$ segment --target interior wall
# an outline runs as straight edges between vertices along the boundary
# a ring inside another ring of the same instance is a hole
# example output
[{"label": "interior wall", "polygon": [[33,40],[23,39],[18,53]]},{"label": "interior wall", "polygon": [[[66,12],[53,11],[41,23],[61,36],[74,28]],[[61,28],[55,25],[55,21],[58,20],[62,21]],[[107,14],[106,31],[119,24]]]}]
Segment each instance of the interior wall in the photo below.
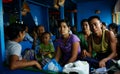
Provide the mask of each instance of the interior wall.
[{"label": "interior wall", "polygon": [[[112,21],[112,8],[111,3],[113,2],[109,1],[107,1],[101,0],[103,1],[98,1],[86,2],[82,3],[84,2],[80,3],[81,2],[77,3],[77,30],[80,31],[81,31],[81,28],[80,23],[82,19],[86,18],[86,19],[90,17],[90,16],[97,15],[98,15],[104,23],[105,21],[107,25],[111,23]],[[100,10],[100,13],[99,14],[95,14],[95,10]]]},{"label": "interior wall", "polygon": [[37,25],[44,25],[47,32],[48,30],[49,32],[49,21],[48,8],[46,7],[34,4],[29,4],[30,8],[30,11],[32,16],[35,22],[36,18],[37,20]]}]

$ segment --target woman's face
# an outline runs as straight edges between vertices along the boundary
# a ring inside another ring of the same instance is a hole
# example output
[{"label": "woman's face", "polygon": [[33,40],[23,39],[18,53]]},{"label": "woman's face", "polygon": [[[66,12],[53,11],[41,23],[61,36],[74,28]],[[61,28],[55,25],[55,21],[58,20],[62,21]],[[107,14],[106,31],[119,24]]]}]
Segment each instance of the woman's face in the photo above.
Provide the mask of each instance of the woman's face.
[{"label": "woman's face", "polygon": [[101,20],[99,20],[96,18],[95,18],[91,20],[90,23],[90,28],[93,33],[99,33],[101,30],[102,25],[100,21]]},{"label": "woman's face", "polygon": [[87,22],[83,22],[82,26],[82,30],[85,32],[89,31],[90,29],[88,22],[86,21]]},{"label": "woman's face", "polygon": [[38,27],[38,31],[37,29],[38,35],[40,35],[45,32],[45,30],[43,26]]},{"label": "woman's face", "polygon": [[66,22],[61,22],[59,29],[60,34],[62,35],[69,34],[69,30],[71,29],[67,26]]}]

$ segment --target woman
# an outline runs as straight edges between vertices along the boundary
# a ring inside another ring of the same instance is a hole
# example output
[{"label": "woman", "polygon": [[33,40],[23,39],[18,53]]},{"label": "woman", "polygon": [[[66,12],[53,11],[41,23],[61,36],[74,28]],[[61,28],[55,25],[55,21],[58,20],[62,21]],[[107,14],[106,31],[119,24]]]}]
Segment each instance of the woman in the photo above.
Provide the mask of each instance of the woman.
[{"label": "woman", "polygon": [[113,32],[117,38],[118,32],[118,25],[115,23],[111,23],[111,25],[110,23],[108,27],[110,31],[114,31]]},{"label": "woman", "polygon": [[22,68],[30,66],[36,66],[38,69],[42,69],[41,68],[40,64],[36,61],[35,60],[29,61],[24,60],[26,59],[22,59],[21,52],[22,48],[20,44],[18,43],[22,41],[25,35],[25,26],[21,24],[19,24],[13,23],[15,24],[10,24],[12,25],[8,26],[7,31],[7,35],[9,40],[7,41],[6,46],[6,58],[7,64],[9,64],[10,69],[13,70]]},{"label": "woman", "polygon": [[88,51],[88,41],[87,41],[89,36],[91,33],[88,21],[88,19],[83,19],[81,22],[82,32],[79,32],[77,35],[81,41],[80,44],[81,48],[82,52],[81,50],[82,54],[81,57],[85,57],[84,54],[84,52]]},{"label": "woman", "polygon": [[[118,41],[116,41],[114,33],[111,31],[106,30],[102,30],[102,24],[99,17],[97,16],[92,16],[88,19],[90,27],[90,28],[92,32],[93,33],[89,36],[88,41],[88,46],[89,50],[88,52],[86,51],[84,55],[85,56],[89,57],[85,59],[92,65],[92,66],[96,68],[101,67],[107,67],[107,69],[110,65],[109,64],[110,60],[114,58],[116,55],[116,42]],[[92,52],[95,52],[96,54],[97,55],[92,58],[94,59],[90,58],[92,57]]]},{"label": "woman", "polygon": [[72,34],[69,33],[70,30],[69,25],[66,20],[61,20],[58,22],[59,28],[59,32],[61,37],[58,39],[58,45],[55,58],[58,62],[61,62],[59,63],[63,66],[68,63],[76,61],[79,55],[80,55],[80,50],[81,52],[79,41],[80,41],[78,37],[76,35]]}]

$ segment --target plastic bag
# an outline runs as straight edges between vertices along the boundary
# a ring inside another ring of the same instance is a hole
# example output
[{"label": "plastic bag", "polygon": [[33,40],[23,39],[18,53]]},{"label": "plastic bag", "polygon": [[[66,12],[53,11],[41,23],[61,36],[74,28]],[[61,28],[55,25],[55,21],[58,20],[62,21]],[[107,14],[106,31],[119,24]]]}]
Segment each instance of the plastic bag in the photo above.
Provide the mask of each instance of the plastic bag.
[{"label": "plastic bag", "polygon": [[62,72],[62,67],[61,67],[59,63],[58,65],[58,62],[54,59],[53,59],[43,67],[43,70],[48,70],[58,72]]},{"label": "plastic bag", "polygon": [[101,67],[103,68],[99,68],[95,70],[95,73],[98,74],[107,74],[107,70],[106,67]]},{"label": "plastic bag", "polygon": [[80,60],[77,61],[73,63],[66,64],[63,68],[63,72],[67,73],[68,74],[74,72],[80,74],[89,74],[89,64],[85,61],[78,61]]}]

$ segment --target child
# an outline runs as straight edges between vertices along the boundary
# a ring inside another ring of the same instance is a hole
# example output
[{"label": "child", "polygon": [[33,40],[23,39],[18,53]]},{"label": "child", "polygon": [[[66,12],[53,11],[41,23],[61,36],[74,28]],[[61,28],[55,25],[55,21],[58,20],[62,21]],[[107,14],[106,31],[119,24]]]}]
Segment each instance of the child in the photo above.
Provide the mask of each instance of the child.
[{"label": "child", "polygon": [[[42,42],[40,43],[40,47],[39,54],[37,56],[38,61],[42,63],[42,65],[46,65],[44,64],[46,63],[43,64],[43,62],[47,61],[47,62],[51,59],[53,58],[54,54],[54,47],[52,43],[50,41],[51,34],[48,32],[44,32],[42,35]],[[47,60],[46,61],[46,59],[47,59]]]},{"label": "child", "polygon": [[40,43],[40,54],[44,55],[42,56],[48,56],[46,57],[52,58],[52,56],[53,58],[52,53],[54,53],[54,48],[53,44],[50,43],[50,39],[51,35],[49,32],[44,32],[42,35],[42,43]]}]

